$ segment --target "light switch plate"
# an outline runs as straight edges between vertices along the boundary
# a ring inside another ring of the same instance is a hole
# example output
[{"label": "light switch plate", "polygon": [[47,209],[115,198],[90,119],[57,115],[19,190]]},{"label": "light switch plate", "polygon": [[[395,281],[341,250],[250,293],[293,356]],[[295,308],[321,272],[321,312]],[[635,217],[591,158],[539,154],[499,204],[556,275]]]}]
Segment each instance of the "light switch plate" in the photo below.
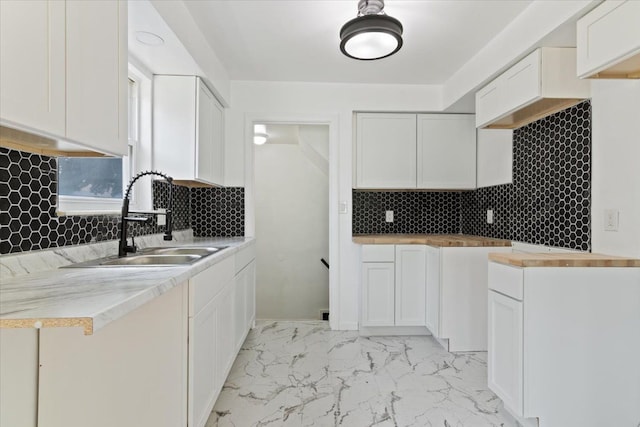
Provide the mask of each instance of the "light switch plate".
[{"label": "light switch plate", "polygon": [[[158,214],[160,215],[156,215],[157,223],[158,226],[161,226],[166,225],[166,216],[163,214]],[[158,212],[166,213],[166,209],[162,208],[160,208],[159,207]]]},{"label": "light switch plate", "polygon": [[385,221],[388,222],[393,222],[394,220],[394,214],[392,210],[387,210],[385,216]]},{"label": "light switch plate", "polygon": [[604,212],[604,231],[618,231],[619,223],[619,211],[614,209],[605,209]]},{"label": "light switch plate", "polygon": [[347,201],[340,201],[339,204],[339,213],[342,214],[347,214],[348,212],[348,205]]},{"label": "light switch plate", "polygon": [[492,209],[488,209],[487,212],[487,216],[486,220],[487,224],[493,224],[494,220],[494,213]]}]

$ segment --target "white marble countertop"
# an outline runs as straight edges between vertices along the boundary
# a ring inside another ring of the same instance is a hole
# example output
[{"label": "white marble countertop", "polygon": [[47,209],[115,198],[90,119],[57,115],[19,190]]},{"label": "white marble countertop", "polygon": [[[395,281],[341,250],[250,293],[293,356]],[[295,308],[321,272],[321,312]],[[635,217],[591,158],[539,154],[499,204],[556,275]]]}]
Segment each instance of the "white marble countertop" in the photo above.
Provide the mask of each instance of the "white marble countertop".
[{"label": "white marble countertop", "polygon": [[[186,238],[179,242],[164,242],[163,246],[228,246],[228,248],[204,258],[189,266],[150,267],[69,268],[61,269],[57,268],[9,277],[4,273],[0,285],[0,327],[11,328],[30,328],[68,326],[83,327],[86,335],[90,334],[177,286],[183,283],[196,274],[234,254],[252,242],[254,238]],[[49,253],[68,258],[64,249]],[[66,263],[79,262],[87,259],[71,259]]]}]

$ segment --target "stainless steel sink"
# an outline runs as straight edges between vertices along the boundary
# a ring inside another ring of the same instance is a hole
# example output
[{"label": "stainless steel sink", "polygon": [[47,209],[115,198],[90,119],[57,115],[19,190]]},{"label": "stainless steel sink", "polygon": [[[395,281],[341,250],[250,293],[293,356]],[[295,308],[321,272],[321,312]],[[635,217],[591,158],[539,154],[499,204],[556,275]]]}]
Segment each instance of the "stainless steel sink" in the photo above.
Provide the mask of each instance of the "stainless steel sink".
[{"label": "stainless steel sink", "polygon": [[114,257],[103,258],[64,266],[60,268],[91,268],[114,267],[153,267],[184,266],[192,264],[206,257],[227,248],[225,247],[158,247],[156,248],[148,248],[141,250],[138,254],[125,257]]},{"label": "stainless steel sink", "polygon": [[142,254],[167,255],[190,255],[207,256],[217,252],[225,248],[223,247],[158,247],[156,248],[146,248],[141,251]]},{"label": "stainless steel sink", "polygon": [[119,258],[106,261],[99,264],[101,266],[157,266],[180,265],[186,265],[191,264],[201,259],[203,256],[195,255],[139,255],[135,256]]}]

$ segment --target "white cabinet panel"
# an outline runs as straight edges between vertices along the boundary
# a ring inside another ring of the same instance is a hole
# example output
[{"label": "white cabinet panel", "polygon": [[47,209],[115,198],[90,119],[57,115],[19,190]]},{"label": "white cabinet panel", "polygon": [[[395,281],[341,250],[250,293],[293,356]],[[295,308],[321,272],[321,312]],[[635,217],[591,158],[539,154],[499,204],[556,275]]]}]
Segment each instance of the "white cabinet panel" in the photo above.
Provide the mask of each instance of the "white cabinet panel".
[{"label": "white cabinet panel", "polygon": [[502,399],[506,406],[515,411],[517,416],[523,416],[523,303],[493,291],[489,291],[488,302],[488,321],[489,325],[488,334],[489,341],[488,356],[488,387]]},{"label": "white cabinet panel", "polygon": [[505,94],[503,107],[507,112],[517,108],[532,102],[541,96],[541,50],[536,50],[504,73],[503,78],[503,82]]},{"label": "white cabinet panel", "polygon": [[217,338],[216,369],[216,376],[217,380],[216,393],[219,393],[227,376],[236,355],[234,343],[234,327],[233,323],[234,315],[234,289],[230,283],[216,299],[218,317],[216,322],[217,330],[216,334]]},{"label": "white cabinet panel", "polygon": [[247,329],[246,326],[246,284],[247,270],[246,268],[236,276],[234,286],[234,349],[239,349],[241,346]]},{"label": "white cabinet panel", "polygon": [[386,188],[416,188],[416,116],[412,114],[374,114],[362,113],[357,115],[356,157],[357,161],[356,172],[357,176],[356,183],[357,188],[381,189]]},{"label": "white cabinet panel", "polygon": [[40,330],[40,361],[38,409],[38,427],[92,426],[97,427],[132,426],[174,427],[187,425],[187,338],[188,329],[186,283],[169,291],[89,336],[83,335],[81,328],[45,328]]},{"label": "white cabinet panel", "polygon": [[395,306],[394,299],[394,263],[362,263],[362,326],[393,326]]},{"label": "white cabinet panel", "polygon": [[66,1],[66,8],[66,128],[67,138],[87,145],[98,150],[118,155],[127,155],[127,30],[127,3],[119,1]]},{"label": "white cabinet panel", "polygon": [[422,245],[396,245],[395,268],[395,326],[425,326],[425,285],[426,263],[426,247]]},{"label": "white cabinet panel", "polygon": [[256,268],[256,264],[254,260],[246,267],[245,284],[246,288],[245,292],[246,302],[246,308],[245,313],[246,317],[245,322],[245,326],[247,330],[253,327],[253,324],[255,320],[255,288]]},{"label": "white cabinet panel", "polygon": [[440,288],[441,284],[440,275],[440,248],[426,246],[426,253],[426,326],[434,336],[441,337],[440,326],[440,310],[441,292]]},{"label": "white cabinet panel", "polygon": [[515,129],[576,104],[591,95],[589,82],[578,79],[575,74],[576,50],[572,48],[552,48],[544,47],[536,50],[514,65],[476,93],[476,127],[481,128],[504,129]]},{"label": "white cabinet panel", "polygon": [[417,161],[417,188],[428,189],[472,189],[476,187],[476,133],[473,115],[425,114],[419,114],[417,118]]},{"label": "white cabinet panel", "polygon": [[2,328],[0,334],[0,426],[36,427],[37,421],[38,375],[38,331],[34,329],[6,329]]},{"label": "white cabinet panel", "polygon": [[61,136],[65,136],[65,3],[60,1],[0,1],[0,118],[3,123],[16,125]]},{"label": "white cabinet panel", "polygon": [[477,188],[512,183],[513,157],[513,130],[497,130],[477,129]]},{"label": "white cabinet panel", "polygon": [[603,3],[577,22],[577,73],[579,77],[606,78],[640,78],[640,2],[635,0],[619,1],[610,0]]},{"label": "white cabinet panel", "polygon": [[153,162],[154,168],[161,170],[173,177],[175,181],[192,184],[196,182],[213,185],[222,185],[223,168],[224,122],[224,110],[200,78],[193,76],[154,76],[154,139]]},{"label": "white cabinet panel", "polygon": [[215,301],[210,301],[202,310],[189,320],[189,397],[188,422],[190,426],[204,426],[208,418],[215,401],[218,391],[216,386],[220,382],[216,377],[216,348],[218,339],[217,335],[218,305]]}]

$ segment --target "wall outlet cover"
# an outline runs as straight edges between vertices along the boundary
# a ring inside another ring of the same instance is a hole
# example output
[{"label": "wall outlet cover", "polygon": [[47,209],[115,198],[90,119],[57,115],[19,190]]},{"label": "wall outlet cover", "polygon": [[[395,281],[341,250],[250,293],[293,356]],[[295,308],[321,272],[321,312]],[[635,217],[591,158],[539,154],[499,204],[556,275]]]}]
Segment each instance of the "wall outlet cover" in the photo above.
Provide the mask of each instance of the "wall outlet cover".
[{"label": "wall outlet cover", "polygon": [[393,222],[394,220],[394,212],[391,210],[387,210],[385,214],[385,221],[388,222]]},{"label": "wall outlet cover", "polygon": [[493,224],[494,222],[494,213],[492,209],[488,209],[487,212],[487,216],[486,220],[487,224]]},{"label": "wall outlet cover", "polygon": [[604,231],[618,231],[619,223],[619,211],[614,209],[605,209],[604,212]]}]

